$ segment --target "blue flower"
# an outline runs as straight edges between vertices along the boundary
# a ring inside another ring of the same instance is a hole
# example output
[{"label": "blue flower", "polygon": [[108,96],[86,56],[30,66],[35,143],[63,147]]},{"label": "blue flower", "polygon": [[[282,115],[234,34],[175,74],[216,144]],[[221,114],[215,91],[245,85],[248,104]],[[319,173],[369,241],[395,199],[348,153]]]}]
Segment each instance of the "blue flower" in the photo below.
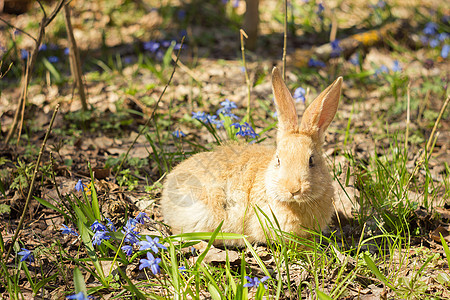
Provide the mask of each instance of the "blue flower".
[{"label": "blue flower", "polygon": [[145,224],[146,221],[150,219],[146,213],[144,212],[140,212],[135,219],[141,224]]},{"label": "blue flower", "polygon": [[400,72],[402,69],[398,60],[396,60],[393,62],[392,71],[395,72]]},{"label": "blue flower", "polygon": [[305,97],[306,93],[305,89],[301,87],[298,87],[294,92],[293,97],[297,102],[300,101],[302,101],[304,103],[306,99]]},{"label": "blue flower", "polygon": [[29,54],[29,52],[27,50],[23,49],[20,50],[21,54],[21,58],[24,60],[28,58]]},{"label": "blue flower", "polygon": [[180,130],[175,130],[177,131],[172,132],[172,135],[176,137],[177,138],[185,137],[187,135]]},{"label": "blue flower", "polygon": [[184,29],[182,29],[179,34],[179,35],[181,38],[185,36],[187,36],[187,31]]},{"label": "blue flower", "polygon": [[323,14],[324,10],[324,5],[321,3],[319,3],[317,7],[317,14],[319,15]]},{"label": "blue flower", "polygon": [[186,11],[182,9],[180,9],[177,14],[179,20],[184,20],[186,16]]},{"label": "blue flower", "polygon": [[[264,276],[264,277],[260,279],[256,277],[253,280],[251,277],[247,276],[245,276],[245,279],[247,279],[248,283],[244,284],[244,287],[254,287],[258,288],[260,284],[264,282],[268,279],[269,279],[269,276]],[[267,287],[265,284],[264,287],[265,288],[267,289]]]},{"label": "blue flower", "polygon": [[31,251],[25,248],[21,248],[23,251],[18,252],[17,254],[23,257],[20,260],[20,262],[22,262],[26,260],[29,260],[30,262],[34,262],[34,257]]},{"label": "blue flower", "polygon": [[139,270],[141,270],[144,268],[150,267],[153,274],[155,275],[159,273],[160,273],[160,268],[159,264],[161,261],[161,259],[159,258],[154,258],[154,256],[149,252],[147,252],[147,259],[141,259],[140,262]]},{"label": "blue flower", "polygon": [[93,299],[91,298],[93,297],[89,296],[88,297],[83,293],[85,292],[79,292],[79,293],[67,296],[66,299],[83,300]]},{"label": "blue flower", "polygon": [[45,44],[41,44],[39,47],[39,51],[46,51],[47,49],[47,45]]},{"label": "blue flower", "polygon": [[223,127],[223,121],[219,120],[215,120],[217,119],[217,115],[207,115],[206,118],[205,123],[209,123],[213,125],[216,125],[217,130],[218,129],[222,127]]},{"label": "blue flower", "polygon": [[48,59],[49,62],[53,63],[57,63],[59,60],[60,59],[56,56],[50,56]]},{"label": "blue flower", "polygon": [[64,227],[59,229],[62,230],[62,234],[71,234],[75,236],[78,236],[78,234],[75,230],[68,227],[67,225],[63,224],[61,225]]},{"label": "blue flower", "polygon": [[172,41],[166,40],[165,40],[161,42],[161,45],[166,48],[170,47]]},{"label": "blue flower", "polygon": [[111,237],[107,235],[109,233],[106,231],[96,231],[92,239],[93,246],[94,245],[99,245],[101,244],[103,240],[109,240]]},{"label": "blue flower", "polygon": [[192,112],[192,118],[195,119],[196,119],[203,122],[206,120],[206,116],[205,112]]},{"label": "blue flower", "polygon": [[230,117],[234,119],[239,120],[239,117],[238,117],[230,111],[233,109],[237,108],[237,105],[233,102],[228,99],[224,99],[226,100],[222,102],[219,104],[223,107],[219,109],[218,109],[216,113],[218,115],[222,114],[222,115]]},{"label": "blue flower", "polygon": [[430,47],[435,48],[440,44],[438,43],[440,43],[438,39],[431,39],[429,42]]},{"label": "blue flower", "polygon": [[153,41],[143,42],[143,47],[144,49],[153,53],[155,53],[160,47],[160,43]]},{"label": "blue flower", "polygon": [[233,3],[233,5],[231,5],[235,8],[237,8],[239,5],[239,0],[234,0]]},{"label": "blue flower", "polygon": [[79,192],[85,189],[86,185],[83,184],[81,179],[80,179],[75,186],[75,190],[78,192]]},{"label": "blue flower", "polygon": [[420,35],[419,38],[421,42],[423,45],[427,44],[429,39],[428,38],[428,37],[424,35]]},{"label": "blue flower", "polygon": [[340,55],[342,51],[342,49],[339,44],[339,40],[338,39],[334,39],[336,40],[331,41],[332,52],[331,53],[331,57],[336,57]]},{"label": "blue flower", "polygon": [[108,229],[105,225],[101,224],[98,220],[95,220],[93,224],[90,226],[91,230],[95,231],[93,232],[102,231],[107,231]]},{"label": "blue flower", "polygon": [[388,73],[389,71],[389,70],[385,65],[381,65],[378,69],[375,70],[375,75],[377,76],[381,74],[382,73]]},{"label": "blue flower", "polygon": [[185,266],[181,266],[180,265],[179,270],[182,274],[186,273],[186,269],[187,270]]},{"label": "blue flower", "polygon": [[146,236],[146,240],[148,241],[139,241],[138,243],[140,246],[139,250],[144,250],[151,249],[154,253],[158,253],[158,248],[166,250],[168,249],[163,245],[159,243],[159,238],[157,237],[153,238],[155,239],[150,238],[152,237]]},{"label": "blue flower", "polygon": [[424,33],[428,35],[433,35],[437,33],[437,31],[438,27],[436,23],[432,22],[428,22],[423,30]]},{"label": "blue flower", "polygon": [[107,221],[107,225],[111,231],[117,231],[116,227],[114,225],[111,221],[110,219],[105,217],[106,221]]},{"label": "blue flower", "polygon": [[69,48],[65,48],[64,50],[64,54],[67,55],[69,55],[70,51],[70,49]]},{"label": "blue flower", "polygon": [[132,254],[133,248],[133,247],[129,245],[125,245],[121,247],[121,248],[126,255],[129,256]]},{"label": "blue flower", "polygon": [[449,54],[450,49],[450,45],[446,44],[442,47],[441,53],[442,54],[440,54],[442,58],[447,58]]},{"label": "blue flower", "polygon": [[223,108],[229,110],[237,108],[237,106],[234,102],[229,100],[230,99],[225,99],[225,101],[222,101],[220,104]]},{"label": "blue flower", "polygon": [[447,39],[447,37],[448,39],[450,35],[448,33],[444,32],[439,34],[438,33],[438,37],[437,35],[439,41],[441,41],[441,42]]},{"label": "blue flower", "polygon": [[325,63],[319,60],[316,60],[312,58],[310,58],[310,60],[308,62],[308,66],[311,67],[324,67],[326,66]]},{"label": "blue flower", "polygon": [[354,65],[359,66],[360,64],[360,55],[359,53],[355,53],[354,56],[353,54],[349,60],[349,62],[353,64]]},{"label": "blue flower", "polygon": [[245,137],[247,136],[251,138],[256,138],[260,135],[256,134],[256,133],[249,123],[245,122],[244,124],[234,123],[230,126],[234,126],[234,127],[239,129],[239,131],[235,134],[240,136]]},{"label": "blue flower", "polygon": [[382,9],[386,7],[386,2],[382,0],[379,0],[377,4],[375,5],[379,8],[383,8]]},{"label": "blue flower", "polygon": [[129,219],[126,224],[123,228],[121,232],[125,235],[124,241],[129,243],[133,245],[134,244],[138,242],[139,242],[140,235],[139,234],[135,229],[135,224],[137,224],[137,221],[134,219]]}]

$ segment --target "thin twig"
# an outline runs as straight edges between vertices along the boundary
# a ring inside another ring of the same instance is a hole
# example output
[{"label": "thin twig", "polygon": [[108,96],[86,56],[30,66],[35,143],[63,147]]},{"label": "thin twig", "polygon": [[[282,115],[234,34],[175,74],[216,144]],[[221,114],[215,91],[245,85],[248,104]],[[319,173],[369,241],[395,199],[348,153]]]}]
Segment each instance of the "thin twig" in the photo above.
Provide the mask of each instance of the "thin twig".
[{"label": "thin twig", "polygon": [[282,60],[283,64],[282,77],[285,82],[286,78],[286,61],[287,43],[287,0],[285,0],[284,3],[284,32],[283,51]]},{"label": "thin twig", "polygon": [[447,96],[447,97],[441,109],[438,117],[436,120],[433,128],[427,143],[424,150],[417,161],[416,165],[412,173],[409,178],[404,190],[404,192],[400,201],[403,201],[406,196],[409,187],[414,177],[419,171],[426,160],[426,156],[430,150],[430,155],[431,153],[430,149],[435,142],[437,140],[434,137],[436,130],[447,107],[450,100],[450,96]]},{"label": "thin twig", "polygon": [[[22,105],[20,109],[21,111],[21,116],[19,126],[18,134],[16,143],[19,144],[20,139],[24,121],[25,109],[25,107],[26,101],[22,101]],[[23,92],[23,99],[27,99],[28,93],[28,85],[25,85]],[[25,69],[25,78],[28,78],[29,74],[29,68],[27,67]],[[28,57],[27,60],[27,65],[30,63],[30,57]]]},{"label": "thin twig", "polygon": [[28,70],[22,80],[22,91],[14,118],[13,123],[11,126],[5,141],[5,145],[7,145],[11,139],[17,127],[18,123],[18,117],[21,111],[21,107],[25,107],[24,102],[26,102],[26,91],[29,84],[34,67],[37,57],[39,49],[45,34],[45,29],[55,17],[57,15],[65,1],[66,0],[60,0],[53,11],[49,18],[47,19],[45,11],[44,12],[44,16],[41,21],[39,28],[39,32],[38,37],[35,41],[35,46],[31,54],[31,57],[27,66]]},{"label": "thin twig", "polygon": [[17,228],[9,248],[6,255],[6,260],[9,256],[18,237],[24,222],[26,212],[33,192],[34,184],[39,168],[40,163],[47,141],[48,137],[50,133],[57,113],[59,109],[59,104],[57,104],[55,108],[48,128],[42,144],[40,150],[36,163],[32,179],[30,185],[29,190],[23,211]]},{"label": "thin twig", "polygon": [[[185,65],[180,61],[177,61],[178,67],[185,72],[190,76],[198,83],[201,85],[202,85],[202,83],[200,79],[198,78],[197,77],[192,70],[191,70]],[[177,58],[174,53],[171,53],[172,60],[175,62]]]},{"label": "thin twig", "polygon": [[82,77],[81,64],[80,57],[76,41],[74,37],[73,30],[71,22],[71,18],[70,5],[66,4],[63,11],[66,28],[69,42],[69,58],[71,71],[75,81],[82,106],[83,111],[86,111],[88,108],[86,98],[85,89]]},{"label": "thin twig", "polygon": [[247,87],[247,92],[248,96],[247,103],[247,113],[246,118],[249,123],[250,121],[250,112],[251,100],[250,102],[251,94],[251,87],[250,80],[248,74],[245,57],[244,37],[248,39],[248,36],[244,30],[240,28],[240,34],[241,48],[242,58],[245,76]]},{"label": "thin twig", "polygon": [[153,118],[160,101],[165,93],[165,92],[170,84],[174,75],[181,52],[181,50],[183,47],[185,36],[182,37],[180,49],[178,51],[175,63],[170,77],[168,81],[154,106],[153,110],[150,116],[133,141],[122,160],[115,174],[115,177],[117,177],[121,170],[124,163],[127,158],[129,153],[139,137],[143,134],[144,130],[146,129],[150,122]]},{"label": "thin twig", "polygon": [[19,31],[24,34],[31,38],[32,39],[36,42],[37,42],[36,38],[31,35],[25,31],[15,26],[7,21],[1,17],[0,16],[0,21],[4,22],[9,27],[13,28],[18,31]]}]

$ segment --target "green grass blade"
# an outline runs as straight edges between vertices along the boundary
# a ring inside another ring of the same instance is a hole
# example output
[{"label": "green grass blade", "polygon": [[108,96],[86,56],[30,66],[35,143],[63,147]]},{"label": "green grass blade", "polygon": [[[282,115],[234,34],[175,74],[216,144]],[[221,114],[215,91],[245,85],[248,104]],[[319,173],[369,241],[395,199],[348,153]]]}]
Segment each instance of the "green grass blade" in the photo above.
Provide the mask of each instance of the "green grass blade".
[{"label": "green grass blade", "polygon": [[128,286],[125,286],[123,287],[133,293],[139,299],[146,300],[147,298],[132,282],[128,277],[122,270],[121,268],[117,268],[118,272],[119,272],[121,277],[127,282]]},{"label": "green grass blade", "polygon": [[20,263],[22,263],[24,272],[30,285],[33,292],[36,292],[35,288],[35,284],[28,269],[28,267],[25,261],[24,261]]},{"label": "green grass blade", "polygon": [[319,290],[316,290],[316,291],[318,298],[318,299],[323,300],[333,300],[332,298],[323,292]]},{"label": "green grass blade", "polygon": [[266,267],[264,263],[254,249],[247,239],[244,239],[245,244],[252,254],[252,255],[262,270],[265,275],[270,277],[271,278],[272,278]]},{"label": "green grass blade", "polygon": [[201,255],[197,259],[195,268],[198,269],[198,268],[208,252],[212,245],[220,230],[223,224],[223,220],[212,234],[211,237],[208,242],[207,246]]},{"label": "green grass blade", "polygon": [[[217,284],[216,281],[206,267],[199,265],[199,269],[203,275],[204,274],[207,277],[208,281],[208,288],[214,300],[215,299],[222,299],[223,297]],[[215,294],[213,297],[213,293]]]},{"label": "green grass blade", "polygon": [[86,296],[88,295],[86,285],[84,281],[83,275],[78,267],[75,267],[73,274],[74,285],[75,289],[75,293],[83,292]]},{"label": "green grass blade", "polygon": [[380,280],[386,285],[390,287],[390,288],[394,290],[394,288],[389,282],[386,277],[382,274],[374,262],[367,254],[363,253],[363,256],[366,263],[369,269],[374,273],[376,277]]},{"label": "green grass blade", "polygon": [[217,300],[221,300],[222,298],[220,293],[219,290],[217,290],[216,286],[210,282],[208,284],[208,291],[210,292],[211,296],[212,299]]},{"label": "green grass blade", "polygon": [[443,237],[441,233],[440,234],[440,239],[443,246],[444,250],[447,260],[449,268],[450,268],[450,250],[447,243]]},{"label": "green grass blade", "polygon": [[94,174],[93,173],[90,163],[88,163],[88,167],[90,172],[91,180],[90,188],[91,192],[91,202],[92,208],[94,215],[95,219],[101,221],[101,217],[99,205],[98,198],[96,191],[94,182],[95,182]]},{"label": "green grass blade", "polygon": [[76,209],[76,210],[78,217],[78,223],[79,233],[84,244],[88,255],[94,266],[97,271],[100,280],[104,286],[108,286],[107,285],[102,267],[96,253],[90,237],[89,232],[87,225],[83,222],[83,218],[85,219],[87,218],[83,215],[78,215],[82,212],[78,209]]},{"label": "green grass blade", "polygon": [[52,63],[51,63],[44,57],[42,60],[44,65],[48,70],[54,77],[56,82],[61,82],[61,77],[60,72],[58,72]]},{"label": "green grass blade", "polygon": [[70,219],[70,217],[63,211],[59,208],[55,206],[47,201],[38,197],[34,196],[34,199],[44,206],[51,209],[56,211],[63,215],[66,218]]}]

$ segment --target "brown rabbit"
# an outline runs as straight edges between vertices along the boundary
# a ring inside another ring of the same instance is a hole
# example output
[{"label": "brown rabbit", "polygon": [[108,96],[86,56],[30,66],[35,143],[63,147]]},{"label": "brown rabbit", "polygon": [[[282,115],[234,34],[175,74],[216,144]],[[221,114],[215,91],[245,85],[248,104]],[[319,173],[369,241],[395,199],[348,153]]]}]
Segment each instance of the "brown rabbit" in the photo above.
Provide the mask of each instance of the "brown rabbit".
[{"label": "brown rabbit", "polygon": [[[173,233],[204,232],[213,232],[223,219],[222,232],[244,233],[250,242],[267,242],[257,212],[264,223],[264,218],[255,207],[259,207],[270,218],[275,215],[283,231],[293,233],[299,236],[306,236],[304,228],[318,229],[326,226],[333,213],[332,199],[334,194],[331,177],[323,156],[322,147],[324,132],[334,117],[338,106],[342,81],[341,76],[317,97],[305,111],[300,126],[293,98],[283,81],[278,69],[274,68],[272,74],[272,82],[279,122],[276,148],[259,145],[234,145],[221,146],[210,152],[199,153],[181,163],[168,175],[164,185],[161,202],[164,219],[172,228]],[[235,245],[243,245],[243,240],[232,240],[225,243]]]}]

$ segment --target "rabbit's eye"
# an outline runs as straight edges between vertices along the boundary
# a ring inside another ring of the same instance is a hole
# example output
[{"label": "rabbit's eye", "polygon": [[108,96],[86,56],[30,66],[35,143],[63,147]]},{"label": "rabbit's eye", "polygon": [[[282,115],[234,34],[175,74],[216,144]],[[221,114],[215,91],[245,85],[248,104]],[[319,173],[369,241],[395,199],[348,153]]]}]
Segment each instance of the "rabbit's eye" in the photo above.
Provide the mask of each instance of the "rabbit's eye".
[{"label": "rabbit's eye", "polygon": [[309,159],[309,166],[310,168],[314,167],[314,158],[312,154]]}]

